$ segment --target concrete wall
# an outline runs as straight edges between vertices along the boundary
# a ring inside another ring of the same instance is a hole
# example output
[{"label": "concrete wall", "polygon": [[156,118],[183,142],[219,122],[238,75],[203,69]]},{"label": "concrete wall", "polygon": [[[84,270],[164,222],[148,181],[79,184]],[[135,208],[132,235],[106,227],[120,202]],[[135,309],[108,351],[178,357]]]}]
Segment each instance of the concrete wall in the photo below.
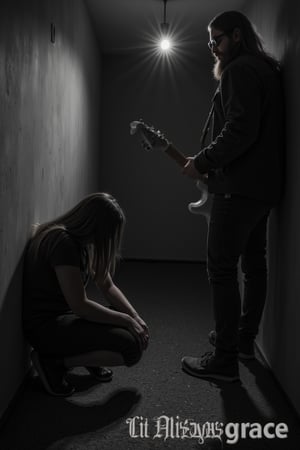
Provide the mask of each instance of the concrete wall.
[{"label": "concrete wall", "polygon": [[169,61],[154,53],[149,55],[147,48],[135,54],[105,56],[103,60],[103,92],[102,107],[105,112],[103,119],[101,185],[103,190],[109,190],[118,198],[127,215],[127,227],[124,239],[123,256],[132,258],[187,260],[205,260],[207,227],[204,217],[189,214],[187,203],[199,200],[199,194],[194,182],[181,174],[181,169],[162,152],[145,152],[136,138],[129,135],[129,123],[142,117],[146,121],[161,129],[184,154],[191,155],[198,153],[200,136],[210,105],[210,100],[215,87],[210,71],[212,61],[206,43],[201,54],[201,46],[197,46],[196,57],[184,51],[171,57]]},{"label": "concrete wall", "polygon": [[[84,3],[80,0],[73,0],[71,8],[69,0],[36,0],[16,1],[1,1],[0,12],[0,209],[0,278],[0,356],[1,360],[0,401],[0,417],[21,383],[28,365],[27,352],[23,339],[21,325],[21,308],[22,254],[32,223],[52,218],[73,205],[89,192],[97,190],[99,173],[99,153],[100,57],[96,41]],[[50,28],[52,22],[56,27],[55,43],[51,43]]]},{"label": "concrete wall", "polygon": [[270,258],[270,285],[267,305],[264,316],[260,338],[260,346],[274,373],[300,415],[300,354],[298,350],[298,345],[300,338],[299,318],[300,314],[300,289],[299,280],[300,258],[300,213],[299,208],[300,174],[300,130],[299,126],[300,108],[300,92],[299,88],[300,66],[300,37],[299,33],[300,5],[297,0],[286,1],[282,0],[257,0],[249,3],[249,16],[256,24],[258,30],[263,37],[267,48],[282,61],[286,104],[286,187],[284,199],[280,207],[273,211],[270,223],[269,250]]}]

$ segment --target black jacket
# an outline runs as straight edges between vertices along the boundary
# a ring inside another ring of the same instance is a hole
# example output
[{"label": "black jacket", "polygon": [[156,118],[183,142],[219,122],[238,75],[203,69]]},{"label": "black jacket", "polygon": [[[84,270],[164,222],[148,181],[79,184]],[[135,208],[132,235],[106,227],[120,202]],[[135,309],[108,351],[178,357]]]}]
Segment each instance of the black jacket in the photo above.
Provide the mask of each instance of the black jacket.
[{"label": "black jacket", "polygon": [[195,165],[200,173],[208,173],[208,188],[210,193],[233,193],[264,201],[271,204],[276,204],[281,198],[283,181],[284,115],[283,97],[281,85],[280,72],[260,57],[248,55],[241,55],[229,63],[224,70],[216,93],[213,99],[214,104],[212,142],[206,147],[202,149],[195,159]]}]

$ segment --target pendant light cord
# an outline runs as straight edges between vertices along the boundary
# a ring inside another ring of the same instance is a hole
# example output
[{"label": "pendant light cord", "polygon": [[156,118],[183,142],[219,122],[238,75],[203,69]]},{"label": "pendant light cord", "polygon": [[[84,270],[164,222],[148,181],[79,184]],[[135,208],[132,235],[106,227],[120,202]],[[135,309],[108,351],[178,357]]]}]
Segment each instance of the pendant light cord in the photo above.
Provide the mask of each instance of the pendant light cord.
[{"label": "pendant light cord", "polygon": [[167,0],[164,0],[164,17],[163,22],[165,25],[166,21],[166,8]]}]

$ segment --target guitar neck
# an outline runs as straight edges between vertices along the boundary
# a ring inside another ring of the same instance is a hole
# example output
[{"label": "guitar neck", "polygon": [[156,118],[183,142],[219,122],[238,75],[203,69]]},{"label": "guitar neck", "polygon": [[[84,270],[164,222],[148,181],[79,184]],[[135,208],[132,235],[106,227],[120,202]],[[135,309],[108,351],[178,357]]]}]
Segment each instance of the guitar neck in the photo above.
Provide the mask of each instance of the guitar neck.
[{"label": "guitar neck", "polygon": [[174,148],[173,144],[170,144],[165,151],[165,153],[175,161],[179,166],[184,167],[187,162],[187,160],[186,156],[182,154],[175,146]]}]

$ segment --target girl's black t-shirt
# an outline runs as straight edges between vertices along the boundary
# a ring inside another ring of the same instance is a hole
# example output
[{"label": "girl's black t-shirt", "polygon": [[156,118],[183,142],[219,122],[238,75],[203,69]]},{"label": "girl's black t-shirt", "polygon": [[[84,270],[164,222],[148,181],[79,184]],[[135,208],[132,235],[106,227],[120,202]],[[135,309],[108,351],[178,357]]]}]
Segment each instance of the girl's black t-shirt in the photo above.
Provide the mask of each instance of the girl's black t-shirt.
[{"label": "girl's black t-shirt", "polygon": [[[23,319],[24,329],[28,330],[40,325],[50,317],[57,316],[71,311],[65,299],[57,278],[54,267],[62,265],[80,267],[81,258],[79,245],[75,242],[67,232],[63,230],[53,230],[43,240],[40,247],[38,257],[34,259],[31,252],[27,251],[24,262],[23,301]],[[58,236],[60,238],[57,244],[50,252],[51,244]],[[56,235],[53,233],[60,233],[60,236]]]}]

